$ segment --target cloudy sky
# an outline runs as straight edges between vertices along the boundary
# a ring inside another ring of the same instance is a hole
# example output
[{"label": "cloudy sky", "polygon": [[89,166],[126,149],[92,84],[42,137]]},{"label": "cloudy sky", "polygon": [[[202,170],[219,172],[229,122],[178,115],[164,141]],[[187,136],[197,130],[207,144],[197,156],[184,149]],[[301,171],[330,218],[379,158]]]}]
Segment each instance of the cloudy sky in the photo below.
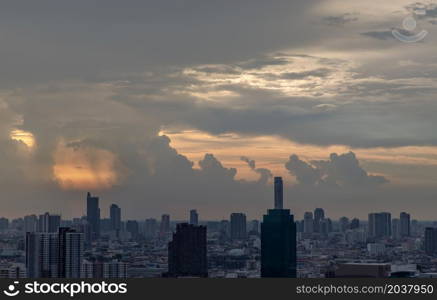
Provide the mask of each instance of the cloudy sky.
[{"label": "cloudy sky", "polygon": [[[197,208],[202,219],[227,218],[231,212],[244,211],[251,218],[259,218],[272,204],[272,176],[283,176],[286,183],[286,204],[300,219],[305,211],[322,206],[331,218],[343,216],[366,218],[368,212],[386,210],[396,214],[405,210],[418,219],[436,219],[437,201],[437,101],[437,1],[419,2],[395,0],[389,2],[336,0],[288,1],[235,0],[231,1],[103,0],[71,1],[29,1],[13,0],[0,3],[0,209],[6,218],[50,211],[68,217],[83,215],[86,191],[101,196],[102,215],[106,216],[110,202],[122,206],[124,218],[142,219],[168,212],[175,219],[185,219],[190,208]],[[407,38],[425,37],[416,42],[408,43],[394,38],[393,30]]]}]

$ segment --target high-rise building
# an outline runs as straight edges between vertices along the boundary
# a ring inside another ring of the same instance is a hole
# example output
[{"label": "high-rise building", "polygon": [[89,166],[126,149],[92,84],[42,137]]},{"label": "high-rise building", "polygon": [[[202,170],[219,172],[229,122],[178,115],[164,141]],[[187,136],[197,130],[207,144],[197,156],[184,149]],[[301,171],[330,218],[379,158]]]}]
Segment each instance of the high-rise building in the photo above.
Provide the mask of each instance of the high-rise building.
[{"label": "high-rise building", "polygon": [[9,220],[6,218],[2,217],[1,219],[0,217],[0,230],[7,230],[9,227]]},{"label": "high-rise building", "polygon": [[243,213],[232,213],[230,217],[231,233],[231,239],[234,240],[241,240],[246,238],[247,236],[246,221],[246,215]]},{"label": "high-rise building", "polygon": [[320,225],[321,221],[325,218],[324,210],[321,208],[316,208],[314,211],[314,232],[320,233],[318,232],[322,231],[320,229]]},{"label": "high-rise building", "polygon": [[58,269],[58,259],[59,255],[58,240],[58,233],[38,232],[28,232],[26,235],[26,266],[29,278],[59,278]]},{"label": "high-rise building", "polygon": [[350,229],[354,230],[359,228],[360,226],[360,222],[358,218],[353,218],[350,223]]},{"label": "high-rise building", "polygon": [[[266,215],[263,216],[263,221],[261,224],[261,276],[274,278],[275,277],[296,277],[296,227],[293,215],[291,215],[289,209],[285,209],[281,208],[269,209]],[[275,207],[277,207],[275,198]]]},{"label": "high-rise building", "polygon": [[410,228],[410,214],[409,214],[405,212],[401,212],[400,215],[400,235],[403,237],[407,237],[411,235]]},{"label": "high-rise building", "polygon": [[170,215],[166,214],[163,214],[161,218],[160,229],[160,233],[161,237],[164,237],[168,235],[170,231]]},{"label": "high-rise building", "polygon": [[304,233],[309,234],[310,234],[314,232],[314,224],[313,213],[311,212],[305,212],[304,215]]},{"label": "high-rise building", "polygon": [[368,236],[372,238],[376,238],[389,237],[391,236],[391,214],[386,212],[383,212],[379,213],[372,213],[368,215]]},{"label": "high-rise building", "polygon": [[90,225],[91,231],[91,236],[92,240],[95,240],[99,238],[100,234],[100,217],[99,198],[97,197],[93,197],[88,191],[87,198],[87,221]]},{"label": "high-rise building", "polygon": [[47,212],[47,213],[44,214],[39,216],[38,225],[38,231],[40,232],[53,233],[57,233],[60,226],[61,219],[61,215],[52,215]]},{"label": "high-rise building", "polygon": [[114,204],[113,203],[110,207],[110,218],[111,230],[117,231],[121,230],[121,209],[118,205]]},{"label": "high-rise building", "polygon": [[395,218],[393,219],[392,220],[392,238],[396,240],[400,239],[401,235],[401,226],[400,219]]},{"label": "high-rise building", "polygon": [[69,228],[61,227],[58,233],[46,232],[30,232],[26,233],[26,266],[29,278],[80,278],[84,247],[84,234],[75,231]]},{"label": "high-rise building", "polygon": [[346,217],[341,217],[339,220],[339,228],[341,232],[346,232],[349,228],[350,230],[350,223],[348,218]]},{"label": "high-rise building", "polygon": [[250,233],[253,234],[257,235],[259,234],[260,222],[257,220],[252,220],[250,224],[251,224],[250,229]]},{"label": "high-rise building", "polygon": [[274,180],[274,208],[277,209],[282,209],[283,207],[283,184],[282,177],[275,177]]},{"label": "high-rise building", "polygon": [[190,219],[189,223],[193,225],[198,225],[198,214],[196,210],[195,209],[191,209],[193,210],[190,210]]},{"label": "high-rise building", "polygon": [[34,232],[38,231],[38,217],[35,215],[29,215],[24,217],[24,232]]},{"label": "high-rise building", "polygon": [[58,243],[58,276],[61,278],[81,278],[83,256],[84,250],[84,234],[76,231],[70,228],[65,227],[61,227],[59,230]]},{"label": "high-rise building", "polygon": [[205,226],[198,226],[185,223],[177,225],[176,231],[173,235],[173,239],[168,245],[168,277],[208,277],[207,264],[207,230]]},{"label": "high-rise building", "polygon": [[144,233],[146,238],[149,239],[155,238],[157,234],[157,220],[152,218],[148,218],[150,219],[146,219],[144,225]]},{"label": "high-rise building", "polygon": [[425,227],[424,240],[424,248],[425,252],[429,255],[433,255],[437,254],[437,228],[431,227],[427,227],[426,229]]},{"label": "high-rise building", "polygon": [[138,238],[139,234],[139,225],[137,221],[135,220],[128,220],[126,224],[126,231],[130,233],[132,238],[134,239]]}]

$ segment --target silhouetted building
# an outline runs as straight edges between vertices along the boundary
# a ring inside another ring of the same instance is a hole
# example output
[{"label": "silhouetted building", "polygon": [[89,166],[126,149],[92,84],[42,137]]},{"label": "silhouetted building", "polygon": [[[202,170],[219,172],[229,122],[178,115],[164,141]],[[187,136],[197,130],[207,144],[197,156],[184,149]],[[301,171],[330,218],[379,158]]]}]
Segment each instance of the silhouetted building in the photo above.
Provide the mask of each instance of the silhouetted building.
[{"label": "silhouetted building", "polygon": [[427,255],[433,255],[437,254],[437,228],[431,227],[427,227],[426,229],[425,227],[424,242],[424,249]]},{"label": "silhouetted building", "polygon": [[283,207],[283,184],[282,177],[275,177],[274,180],[274,208],[277,209],[282,209]]},{"label": "silhouetted building", "polygon": [[198,214],[196,210],[194,209],[192,210],[190,210],[190,219],[189,223],[193,225],[198,225]]},{"label": "silhouetted building", "polygon": [[310,234],[314,232],[314,224],[313,213],[311,212],[305,212],[304,215],[304,233],[309,234]]},{"label": "silhouetted building", "polygon": [[144,233],[146,238],[149,239],[155,238],[157,233],[158,228],[157,224],[157,220],[152,218],[148,218],[150,219],[146,219],[144,225]]},{"label": "silhouetted building", "polygon": [[35,215],[29,215],[24,217],[24,232],[34,232],[38,231],[38,217]]},{"label": "silhouetted building", "polygon": [[242,213],[232,213],[230,217],[231,235],[231,239],[234,240],[241,240],[246,238],[247,236],[246,221],[246,215]]},{"label": "silhouetted building", "polygon": [[82,265],[84,249],[84,234],[76,231],[70,228],[64,227],[59,228],[58,243],[58,276],[61,278],[81,278]]},{"label": "silhouetted building", "polygon": [[316,208],[314,211],[314,226],[313,230],[318,233],[321,231],[320,226],[323,219],[325,218],[324,211],[322,208]]},{"label": "silhouetted building", "polygon": [[114,204],[113,203],[110,207],[110,216],[111,230],[117,231],[121,230],[121,209],[118,205]]},{"label": "silhouetted building", "polygon": [[401,235],[401,230],[400,219],[394,218],[396,219],[392,219],[392,238],[396,240],[400,239]]},{"label": "silhouetted building", "polygon": [[160,229],[160,235],[163,237],[168,235],[170,231],[170,215],[166,214],[163,214],[161,218]]},{"label": "silhouetted building", "polygon": [[350,229],[355,230],[353,229],[358,229],[360,227],[360,223],[359,219],[355,218],[351,220],[350,225]]},{"label": "silhouetted building", "polygon": [[250,224],[251,224],[250,229],[250,234],[257,235],[259,235],[260,222],[257,220],[252,220]]},{"label": "silhouetted building", "polygon": [[405,212],[401,212],[400,215],[400,234],[402,237],[406,237],[410,236],[410,216],[409,214]]},{"label": "silhouetted building", "polygon": [[205,226],[198,226],[185,223],[177,225],[176,231],[173,235],[173,239],[168,245],[168,277],[208,277],[207,264],[207,230]]},{"label": "silhouetted building", "polygon": [[58,242],[58,233],[38,232],[28,232],[26,235],[26,266],[29,278],[59,278],[58,269],[59,269],[58,264],[59,253]]},{"label": "silhouetted building", "polygon": [[391,214],[386,212],[381,212],[383,213],[372,213],[368,215],[368,233],[369,237],[373,238],[390,237],[391,235]]},{"label": "silhouetted building", "polygon": [[87,195],[87,222],[89,223],[91,230],[91,236],[92,240],[98,239],[100,236],[100,217],[99,198],[97,197],[93,197],[89,192]]},{"label": "silhouetted building", "polygon": [[137,221],[133,220],[128,220],[126,224],[126,231],[130,233],[132,238],[134,239],[138,238],[139,232],[139,225]]},{"label": "silhouetted building", "polygon": [[53,233],[57,233],[60,226],[61,219],[60,215],[52,215],[47,212],[47,213],[44,214],[39,216],[38,225],[38,231],[40,232]]},{"label": "silhouetted building", "polygon": [[7,230],[9,227],[9,220],[6,218],[2,217],[1,219],[0,217],[0,230]]},{"label": "silhouetted building", "polygon": [[[296,227],[293,215],[290,214],[290,210],[281,208],[279,209],[269,209],[267,215],[263,215],[263,221],[261,224],[261,277],[287,277],[296,278]],[[275,208],[276,206],[276,198],[275,200]]]},{"label": "silhouetted building", "polygon": [[340,231],[344,233],[345,232],[349,229],[350,229],[350,223],[348,218],[346,217],[341,217],[339,220],[339,227]]}]

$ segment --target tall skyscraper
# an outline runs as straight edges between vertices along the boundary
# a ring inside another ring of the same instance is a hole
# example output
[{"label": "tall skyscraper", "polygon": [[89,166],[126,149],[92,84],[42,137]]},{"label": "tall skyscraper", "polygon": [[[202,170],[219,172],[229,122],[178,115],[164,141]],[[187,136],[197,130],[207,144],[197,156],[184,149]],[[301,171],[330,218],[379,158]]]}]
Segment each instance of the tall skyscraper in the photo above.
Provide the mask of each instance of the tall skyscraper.
[{"label": "tall skyscraper", "polygon": [[250,229],[250,233],[253,234],[257,234],[257,235],[259,234],[260,222],[257,220],[252,220],[250,224],[251,224]]},{"label": "tall skyscraper", "polygon": [[407,237],[411,235],[410,228],[410,216],[409,214],[405,212],[401,212],[400,215],[400,235],[403,237]]},{"label": "tall skyscraper", "polygon": [[310,234],[314,232],[314,224],[313,213],[311,212],[305,212],[304,215],[304,233]]},{"label": "tall skyscraper", "polygon": [[29,215],[24,217],[24,232],[34,232],[38,231],[38,219],[36,215]]},{"label": "tall skyscraper", "polygon": [[190,210],[190,221],[189,223],[193,225],[198,225],[198,214],[196,210],[195,209],[191,209],[193,210]]},{"label": "tall skyscraper", "polygon": [[358,229],[360,226],[360,220],[357,218],[353,218],[350,223],[350,229]]},{"label": "tall skyscraper", "polygon": [[207,230],[205,226],[198,226],[185,223],[177,225],[176,231],[173,235],[173,239],[168,245],[168,276],[173,277],[208,277],[207,264]]},{"label": "tall skyscraper", "polygon": [[67,227],[62,227],[59,229],[58,242],[58,276],[61,278],[81,278],[82,267],[84,248],[84,234]]},{"label": "tall skyscraper", "polygon": [[152,218],[148,219],[146,219],[144,225],[144,233],[146,238],[149,239],[155,238],[157,234],[157,220]]},{"label": "tall skyscraper", "polygon": [[424,241],[424,248],[425,252],[429,255],[433,255],[437,254],[437,228],[430,227],[426,227],[428,228],[425,228]]},{"label": "tall skyscraper", "polygon": [[282,177],[275,177],[274,180],[274,208],[277,209],[282,209],[283,207],[283,184]]},{"label": "tall skyscraper", "polygon": [[167,236],[170,231],[170,215],[167,214],[163,214],[161,218],[160,229],[160,234],[162,237]]},{"label": "tall skyscraper", "polygon": [[325,216],[324,214],[324,210],[321,208],[316,208],[314,211],[314,232],[318,232],[318,234],[321,230],[320,229],[320,224],[322,220],[323,220]]},{"label": "tall skyscraper", "polygon": [[[261,224],[261,277],[296,277],[296,227],[293,215],[291,215],[289,209],[285,209],[281,208],[269,209],[267,215],[263,215],[263,221]],[[276,208],[276,198],[274,204]]]},{"label": "tall skyscraper", "polygon": [[130,233],[132,238],[134,239],[138,238],[139,234],[139,225],[137,221],[135,220],[128,220],[126,224],[126,231]]},{"label": "tall skyscraper", "polygon": [[26,266],[29,278],[59,278],[58,269],[58,257],[59,259],[58,237],[58,233],[38,232],[28,232],[26,235]]},{"label": "tall skyscraper", "polygon": [[386,212],[383,212],[379,213],[370,213],[368,216],[368,236],[372,238],[376,238],[389,237],[391,236],[391,214]]},{"label": "tall skyscraper", "polygon": [[69,228],[60,227],[58,233],[38,232],[28,232],[26,235],[26,264],[29,278],[80,278],[83,255],[84,244],[84,237],[83,233],[79,233]]},{"label": "tall skyscraper", "polygon": [[111,230],[117,231],[121,230],[121,209],[118,205],[114,204],[113,203],[110,207],[110,216]]},{"label": "tall skyscraper", "polygon": [[230,217],[231,233],[231,239],[234,240],[241,240],[246,238],[247,237],[246,220],[246,215],[242,213],[232,213]]},{"label": "tall skyscraper", "polygon": [[341,217],[339,220],[339,227],[341,228],[339,228],[341,232],[346,232],[349,228],[350,230],[350,225],[349,218],[345,217]]},{"label": "tall skyscraper", "polygon": [[87,220],[90,226],[91,230],[91,236],[92,240],[98,239],[100,235],[100,217],[99,198],[97,197],[93,197],[88,191],[87,198]]},{"label": "tall skyscraper", "polygon": [[392,220],[392,238],[396,240],[400,239],[401,235],[401,230],[400,219],[395,218],[393,219]]},{"label": "tall skyscraper", "polygon": [[61,219],[61,215],[52,215],[47,212],[47,213],[44,214],[39,216],[38,225],[38,231],[40,232],[53,233],[57,233],[60,226]]}]

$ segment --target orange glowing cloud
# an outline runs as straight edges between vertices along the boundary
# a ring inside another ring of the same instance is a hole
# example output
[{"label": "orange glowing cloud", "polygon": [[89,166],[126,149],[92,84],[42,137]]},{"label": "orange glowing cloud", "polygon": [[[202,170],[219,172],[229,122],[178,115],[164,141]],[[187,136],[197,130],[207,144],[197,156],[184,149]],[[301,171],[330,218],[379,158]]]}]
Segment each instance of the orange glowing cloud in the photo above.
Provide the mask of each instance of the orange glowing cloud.
[{"label": "orange glowing cloud", "polygon": [[85,190],[94,189],[106,189],[115,185],[119,179],[116,170],[117,159],[115,155],[109,151],[90,147],[77,148],[71,147],[67,147],[64,142],[59,143],[54,155],[54,159],[55,163],[53,167],[54,178],[63,189]]},{"label": "orange glowing cloud", "polygon": [[13,140],[19,141],[23,143],[29,148],[33,148],[35,144],[35,139],[32,133],[16,129],[18,130],[12,130],[10,133],[10,138]]}]

